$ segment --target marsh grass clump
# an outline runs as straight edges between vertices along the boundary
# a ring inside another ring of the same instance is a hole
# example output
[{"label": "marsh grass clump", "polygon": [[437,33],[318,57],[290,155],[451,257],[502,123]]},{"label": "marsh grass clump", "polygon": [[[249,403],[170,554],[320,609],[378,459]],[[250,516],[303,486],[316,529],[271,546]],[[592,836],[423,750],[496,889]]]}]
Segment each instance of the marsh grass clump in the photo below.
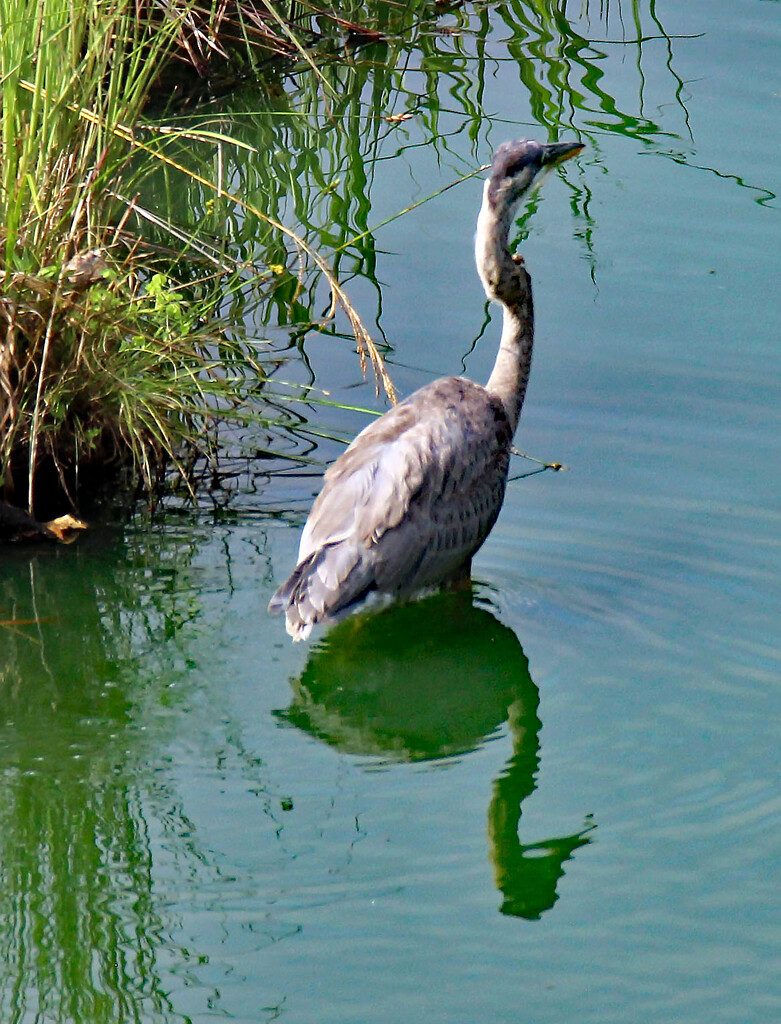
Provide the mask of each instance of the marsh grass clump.
[{"label": "marsh grass clump", "polygon": [[[117,236],[116,212],[106,200],[108,186],[123,175],[132,152],[129,137],[143,107],[158,66],[173,46],[178,28],[176,16],[155,26],[137,18],[135,4],[125,0],[89,0],[75,6],[58,0],[7,0],[0,9],[0,129],[3,137],[0,182],[0,484],[7,495],[26,483],[26,502],[32,511],[37,473],[45,463],[55,467],[63,491],[73,497],[79,464],[130,457],[151,484],[153,461],[175,448],[182,422],[168,423],[171,388],[183,375],[191,379],[199,360],[199,340],[184,333],[175,348],[164,333],[171,316],[159,314],[159,302],[143,298],[133,274],[113,272],[104,256]],[[138,365],[145,353],[147,375]]]},{"label": "marsh grass clump", "polygon": [[[128,465],[147,492],[153,492],[172,465],[184,480],[187,450],[207,451],[215,424],[255,401],[266,382],[257,346],[221,320],[220,314],[253,276],[269,281],[284,269],[247,267],[228,256],[199,265],[198,246],[174,232],[166,245],[151,245],[129,227],[137,210],[135,187],[151,161],[164,163],[172,135],[158,135],[141,117],[161,72],[188,51],[208,10],[189,0],[163,4],[133,0],[3,0],[0,11],[0,493],[33,512],[46,500],[46,514],[52,514],[51,489],[75,506],[86,471]],[[382,369],[381,359],[324,260],[301,240],[259,211],[253,211],[328,279],[334,309],[341,305],[355,331],[361,349]],[[247,206],[207,179],[198,179],[224,201]]]}]

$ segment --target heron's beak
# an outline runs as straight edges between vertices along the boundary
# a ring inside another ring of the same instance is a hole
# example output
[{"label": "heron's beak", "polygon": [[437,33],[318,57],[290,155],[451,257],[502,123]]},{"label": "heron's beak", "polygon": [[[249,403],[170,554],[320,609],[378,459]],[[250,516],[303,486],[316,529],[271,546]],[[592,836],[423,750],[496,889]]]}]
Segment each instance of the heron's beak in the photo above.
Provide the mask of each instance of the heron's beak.
[{"label": "heron's beak", "polygon": [[543,145],[543,152],[542,163],[544,167],[552,167],[560,164],[581,152],[584,148],[584,144],[577,142],[569,142],[565,143],[555,143]]}]

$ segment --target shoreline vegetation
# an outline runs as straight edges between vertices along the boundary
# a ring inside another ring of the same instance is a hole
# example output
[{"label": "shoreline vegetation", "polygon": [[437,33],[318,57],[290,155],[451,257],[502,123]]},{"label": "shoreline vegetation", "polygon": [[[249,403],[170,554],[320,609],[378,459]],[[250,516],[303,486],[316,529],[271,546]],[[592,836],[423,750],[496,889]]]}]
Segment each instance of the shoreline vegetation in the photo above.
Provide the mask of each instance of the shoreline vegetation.
[{"label": "shoreline vegetation", "polygon": [[[288,292],[295,302],[306,266],[323,276],[330,291],[329,320],[340,309],[352,328],[363,368],[369,360],[389,399],[395,397],[380,354],[325,258],[302,238],[210,177],[184,169],[171,154],[185,139],[227,146],[242,144],[218,133],[163,128],[143,119],[148,107],[197,93],[214,81],[223,90],[241,74],[256,74],[271,62],[305,62],[317,72],[309,52],[313,14],[337,20],[340,32],[359,36],[359,26],[306,5],[254,4],[143,0],[83,0],[78,6],[58,0],[6,0],[0,10],[0,119],[0,501],[21,507],[38,519],[77,509],[109,478],[121,473],[124,489],[153,503],[164,488],[177,487],[194,497],[193,466],[198,459],[214,458],[219,424],[263,418],[268,374],[262,358],[263,342],[251,337],[224,312],[249,279],[273,290],[281,280],[299,279]],[[278,262],[261,266],[241,259],[205,237],[177,230],[165,211],[146,210],[138,199],[143,178],[161,167],[189,174],[217,201],[232,203],[279,235]]]},{"label": "shoreline vegetation", "polygon": [[[502,125],[483,107],[486,84],[500,60],[517,69],[517,88],[528,98],[530,132],[555,140],[575,131],[598,161],[602,133],[617,133],[652,147],[664,158],[680,161],[690,132],[682,80],[675,69],[673,44],[651,1],[603,5],[586,0],[577,13],[545,0],[469,5],[437,0],[354,0],[334,8],[305,0],[46,0],[5,0],[0,6],[0,505],[12,503],[44,524],[66,513],[79,514],[107,498],[128,507],[141,497],[152,507],[165,495],[224,507],[241,487],[253,492],[279,468],[311,474],[321,439],[334,435],[327,408],[352,409],[318,390],[306,348],[311,333],[330,346],[350,346],[391,403],[396,398],[384,365],[383,298],[376,234],[382,226],[473,175]],[[373,199],[389,160],[428,146],[450,179],[441,190],[391,214]],[[596,282],[596,228],[587,178],[574,172],[568,186],[576,233]],[[616,46],[633,55],[634,86],[619,94],[602,69]],[[376,346],[341,282],[361,293],[383,347]],[[667,47],[666,72],[651,91],[653,48],[659,41]],[[521,238],[537,207],[532,200],[520,220]]]}]

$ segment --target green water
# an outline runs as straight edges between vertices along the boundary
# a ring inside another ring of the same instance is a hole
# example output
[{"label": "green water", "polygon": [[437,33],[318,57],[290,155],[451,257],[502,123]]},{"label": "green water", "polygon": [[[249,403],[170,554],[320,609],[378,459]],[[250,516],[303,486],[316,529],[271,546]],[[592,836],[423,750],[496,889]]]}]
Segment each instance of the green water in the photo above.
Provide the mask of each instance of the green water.
[{"label": "green water", "polygon": [[[362,51],[332,105],[367,122],[344,138],[331,138],[325,100],[305,77],[281,99],[248,91],[225,100],[223,128],[256,140],[261,150],[231,171],[247,191],[317,243],[339,245],[477,167],[505,137],[583,134],[586,152],[545,185],[518,234],[535,283],[536,361],[517,444],[570,469],[513,481],[498,526],[476,560],[473,595],[449,595],[348,620],[295,647],[265,604],[294,561],[299,529],[317,485],[317,465],[239,462],[228,511],[177,511],[96,526],[71,548],[3,550],[0,569],[0,1020],[16,1024],[239,1021],[339,1024],[505,1022],[751,1024],[779,1019],[778,947],[779,479],[778,465],[779,5],[775,2],[591,5],[582,16],[565,4],[468,5],[438,19],[457,34],[408,27],[414,46]],[[474,177],[344,249],[339,269],[351,297],[387,351],[394,382],[403,394],[439,373],[463,372],[484,380],[493,359],[498,317],[488,323],[470,252],[480,181]],[[284,293],[241,309],[248,331],[269,339],[280,380],[315,381],[340,403],[383,409],[371,382],[363,384],[347,329],[301,336],[286,324],[325,305],[325,291],[310,284],[293,309]],[[323,463],[367,420],[363,414],[312,404],[260,439]],[[399,127],[367,116],[379,111],[416,113]],[[224,225],[251,247],[249,218]]]}]

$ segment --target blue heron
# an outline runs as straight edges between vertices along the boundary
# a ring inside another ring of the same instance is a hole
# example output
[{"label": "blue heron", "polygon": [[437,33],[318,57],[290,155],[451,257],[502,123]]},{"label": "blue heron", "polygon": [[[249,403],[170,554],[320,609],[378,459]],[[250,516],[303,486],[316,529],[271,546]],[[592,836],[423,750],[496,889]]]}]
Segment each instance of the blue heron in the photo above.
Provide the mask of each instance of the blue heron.
[{"label": "blue heron", "polygon": [[271,599],[270,612],[285,611],[287,632],[296,640],[306,639],[314,625],[356,604],[372,591],[400,598],[434,586],[457,585],[470,579],[472,557],[485,540],[499,515],[505,492],[512,443],[529,378],[533,341],[532,283],[520,257],[511,254],[507,240],[514,212],[521,199],[556,165],[582,151],[581,143],[541,144],[531,139],[505,142],[496,150],[485,185],[475,238],[476,267],[488,298],[503,307],[503,326],[497,359],[485,387],[463,377],[446,377],[427,384],[363,429],[325,474],[323,488],[314,503],[302,533],[297,566]]}]

